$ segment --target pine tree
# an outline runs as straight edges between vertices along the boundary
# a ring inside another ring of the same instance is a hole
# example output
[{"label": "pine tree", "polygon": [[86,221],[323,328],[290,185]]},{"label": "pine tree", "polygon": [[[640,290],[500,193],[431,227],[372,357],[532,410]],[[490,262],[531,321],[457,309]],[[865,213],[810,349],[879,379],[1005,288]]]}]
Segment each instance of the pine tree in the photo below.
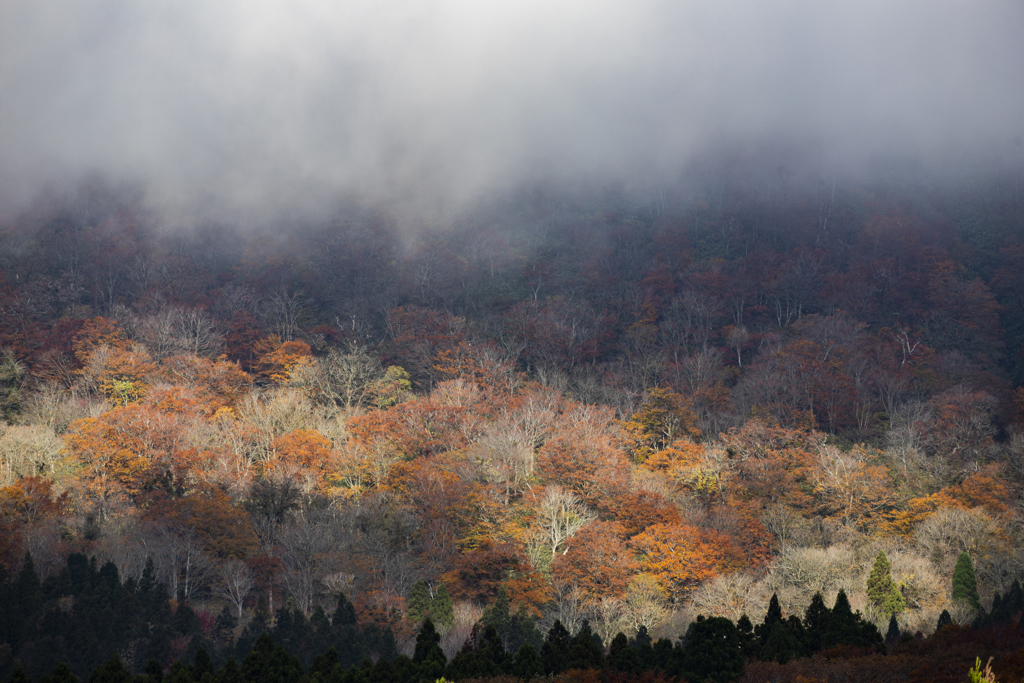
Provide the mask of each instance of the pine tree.
[{"label": "pine tree", "polygon": [[906,610],[906,604],[901,591],[891,577],[891,564],[887,559],[884,552],[880,550],[874,564],[867,583],[867,594],[870,601],[876,608],[884,614],[891,616]]},{"label": "pine tree", "polygon": [[870,601],[876,606],[881,609],[892,589],[892,581],[890,573],[891,565],[887,559],[884,552],[880,550],[876,558],[867,583],[867,594]]},{"label": "pine tree", "polygon": [[432,600],[430,609],[431,617],[444,633],[454,624],[454,609],[453,602],[445,585],[441,583],[436,590]]},{"label": "pine tree", "polygon": [[821,650],[824,634],[828,631],[831,614],[831,610],[825,603],[820,591],[814,594],[809,605],[805,610],[804,623],[804,633],[806,650],[812,654]]},{"label": "pine tree", "polygon": [[418,622],[431,613],[432,602],[429,590],[426,583],[423,579],[419,579],[414,583],[407,601],[407,615],[411,621]]},{"label": "pine tree", "polygon": [[[688,628],[683,649],[683,673],[686,680],[696,683],[707,681],[722,683],[735,680],[741,674],[744,662],[738,633],[734,624],[728,619],[721,617],[704,618],[701,614]],[[771,621],[772,627],[782,624],[780,609],[778,621]]]},{"label": "pine tree", "polygon": [[564,669],[571,645],[571,637],[560,621],[556,620],[549,631],[541,648],[540,656],[545,673],[549,675],[561,673]]},{"label": "pine tree", "polygon": [[778,599],[777,594],[773,593],[765,616],[763,622],[755,627],[754,634],[762,646],[766,643],[775,624],[783,622],[781,607]]},{"label": "pine tree", "polygon": [[966,552],[962,552],[957,561],[952,577],[953,589],[953,601],[964,601],[978,611],[981,610],[980,598],[977,589],[976,576],[970,556]]}]

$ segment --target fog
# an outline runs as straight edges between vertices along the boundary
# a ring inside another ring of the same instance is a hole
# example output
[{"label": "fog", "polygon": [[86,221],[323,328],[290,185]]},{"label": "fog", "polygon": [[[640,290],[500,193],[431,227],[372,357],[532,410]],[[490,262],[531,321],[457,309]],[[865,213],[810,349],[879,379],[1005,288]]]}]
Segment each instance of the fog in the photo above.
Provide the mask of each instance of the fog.
[{"label": "fog", "polygon": [[724,149],[805,149],[821,173],[868,173],[883,160],[902,160],[925,172],[953,173],[973,163],[998,163],[1024,132],[1024,5],[1018,0],[876,0],[805,2],[778,0],[482,1],[460,0],[219,0],[0,0],[0,204],[8,212],[44,190],[68,186],[89,175],[141,186],[150,204],[196,219],[324,212],[341,198],[423,207],[455,207],[526,182],[618,181],[649,187],[675,183],[687,167]]}]

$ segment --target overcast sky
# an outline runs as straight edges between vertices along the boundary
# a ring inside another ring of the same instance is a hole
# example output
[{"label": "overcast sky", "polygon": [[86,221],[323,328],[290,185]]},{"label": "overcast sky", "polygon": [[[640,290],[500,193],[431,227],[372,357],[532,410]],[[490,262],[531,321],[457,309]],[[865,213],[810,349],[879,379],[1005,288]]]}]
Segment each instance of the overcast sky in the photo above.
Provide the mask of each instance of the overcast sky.
[{"label": "overcast sky", "polygon": [[0,0],[0,200],[9,208],[51,185],[97,171],[113,181],[142,181],[154,202],[241,211],[313,206],[347,192],[372,200],[439,198],[455,202],[537,178],[673,178],[689,159],[715,145],[780,140],[816,144],[830,163],[851,168],[880,153],[949,161],[966,149],[1009,150],[1024,131],[1024,3],[1019,0],[699,0],[511,0]]}]

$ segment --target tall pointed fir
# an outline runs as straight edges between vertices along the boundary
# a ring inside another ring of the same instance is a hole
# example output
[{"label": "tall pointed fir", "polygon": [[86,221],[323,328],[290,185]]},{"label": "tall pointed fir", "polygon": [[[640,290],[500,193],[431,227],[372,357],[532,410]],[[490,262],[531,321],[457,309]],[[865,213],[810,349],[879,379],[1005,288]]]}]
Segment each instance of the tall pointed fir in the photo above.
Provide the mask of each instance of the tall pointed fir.
[{"label": "tall pointed fir", "polygon": [[435,591],[431,604],[431,618],[444,634],[450,629],[454,622],[454,605],[447,588],[442,582]]},{"label": "tall pointed fir", "polygon": [[899,586],[891,579],[891,564],[881,549],[877,556],[867,582],[867,593],[870,603],[883,614],[887,616],[892,616],[906,610],[906,603]]},{"label": "tall pointed fir", "polygon": [[953,602],[964,602],[977,611],[981,611],[980,597],[977,590],[977,584],[975,572],[970,556],[967,552],[962,552],[959,557],[955,566],[952,579],[953,587]]},{"label": "tall pointed fir", "polygon": [[432,605],[432,600],[429,589],[426,583],[423,579],[419,579],[414,584],[407,600],[407,614],[409,619],[414,622],[418,622],[430,614]]}]

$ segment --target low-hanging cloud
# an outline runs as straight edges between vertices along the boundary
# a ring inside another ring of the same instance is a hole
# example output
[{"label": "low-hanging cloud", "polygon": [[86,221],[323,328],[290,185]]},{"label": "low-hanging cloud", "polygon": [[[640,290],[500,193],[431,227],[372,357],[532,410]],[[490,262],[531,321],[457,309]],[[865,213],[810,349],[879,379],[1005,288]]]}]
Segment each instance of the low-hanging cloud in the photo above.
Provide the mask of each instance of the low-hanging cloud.
[{"label": "low-hanging cloud", "polygon": [[776,140],[813,144],[832,165],[854,167],[880,152],[948,162],[967,150],[999,152],[1024,132],[1024,6],[1017,0],[860,0],[856,2],[622,0],[492,0],[92,0],[8,0],[0,3],[0,200],[12,207],[44,188],[91,174],[144,185],[151,201],[205,213],[311,210],[344,195],[376,201],[460,202],[535,178],[671,178],[693,158],[714,145]]}]

